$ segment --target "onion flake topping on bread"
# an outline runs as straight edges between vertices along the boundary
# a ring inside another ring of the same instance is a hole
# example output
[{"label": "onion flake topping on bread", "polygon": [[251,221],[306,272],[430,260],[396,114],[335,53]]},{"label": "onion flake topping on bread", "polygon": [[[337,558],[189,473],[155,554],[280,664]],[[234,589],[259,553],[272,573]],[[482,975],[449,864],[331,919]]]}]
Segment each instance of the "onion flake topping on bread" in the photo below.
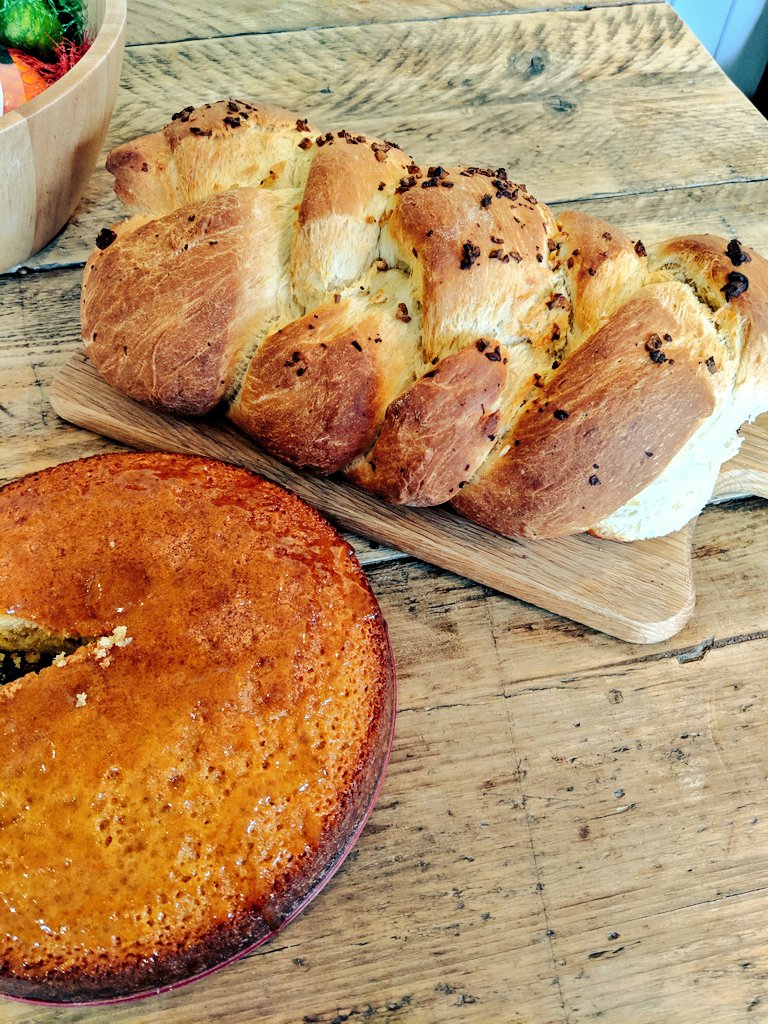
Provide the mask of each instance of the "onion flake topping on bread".
[{"label": "onion flake topping on bread", "polygon": [[344,130],[318,131],[308,121],[278,107],[230,100],[182,110],[163,130],[116,147],[107,159],[117,192],[135,216],[104,231],[86,266],[82,307],[83,337],[92,363],[107,382],[137,400],[174,413],[200,415],[220,407],[263,448],[289,463],[321,473],[338,473],[388,502],[425,506],[451,502],[459,513],[507,536],[554,537],[587,531],[622,541],[661,535],[683,526],[707,502],[720,465],[738,450],[737,428],[768,408],[768,263],[737,240],[690,234],[647,247],[613,225],[576,210],[557,216],[502,168],[421,166],[390,142]]}]

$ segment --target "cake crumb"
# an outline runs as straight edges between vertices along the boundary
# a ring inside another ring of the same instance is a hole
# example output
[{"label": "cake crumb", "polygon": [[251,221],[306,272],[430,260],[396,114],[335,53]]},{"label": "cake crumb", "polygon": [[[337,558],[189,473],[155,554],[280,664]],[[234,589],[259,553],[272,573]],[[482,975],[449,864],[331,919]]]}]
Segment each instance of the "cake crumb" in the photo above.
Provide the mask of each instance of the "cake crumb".
[{"label": "cake crumb", "polygon": [[76,694],[75,707],[80,708],[86,706],[87,698],[87,692],[81,692]]},{"label": "cake crumb", "polygon": [[127,646],[131,643],[133,638],[127,636],[127,626],[122,625],[115,628],[112,635],[114,639],[114,645],[121,648]]},{"label": "cake crumb", "polygon": [[[108,652],[114,647],[124,648],[130,644],[133,638],[127,636],[127,627],[123,625],[115,627],[111,635],[99,637],[94,648],[94,658],[100,661],[106,658]],[[104,662],[105,667],[109,664],[109,660]]]},{"label": "cake crumb", "polygon": [[52,661],[52,665],[59,668],[63,667],[67,662],[67,657],[64,651],[62,651],[55,655]]}]

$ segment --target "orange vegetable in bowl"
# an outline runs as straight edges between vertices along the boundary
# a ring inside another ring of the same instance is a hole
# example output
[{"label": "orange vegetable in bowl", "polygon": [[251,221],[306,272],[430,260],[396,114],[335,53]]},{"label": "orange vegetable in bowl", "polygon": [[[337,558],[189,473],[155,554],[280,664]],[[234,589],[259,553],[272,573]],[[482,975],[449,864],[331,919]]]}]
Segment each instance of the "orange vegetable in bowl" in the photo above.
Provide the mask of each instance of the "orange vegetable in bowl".
[{"label": "orange vegetable in bowl", "polygon": [[[0,116],[0,274],[15,267],[40,250],[62,228],[75,209],[86,188],[103,143],[117,90],[125,34],[126,0],[89,0],[84,44],[74,44],[80,53],[88,40],[87,52],[76,62],[59,47],[67,64],[62,75],[40,94],[22,106]],[[29,60],[45,80],[47,70]]]},{"label": "orange vegetable in bowl", "polygon": [[36,69],[24,60],[22,56],[11,52],[4,47],[0,46],[0,100],[1,106],[0,113],[5,113],[20,106],[24,103],[38,95],[46,88],[48,84]]}]

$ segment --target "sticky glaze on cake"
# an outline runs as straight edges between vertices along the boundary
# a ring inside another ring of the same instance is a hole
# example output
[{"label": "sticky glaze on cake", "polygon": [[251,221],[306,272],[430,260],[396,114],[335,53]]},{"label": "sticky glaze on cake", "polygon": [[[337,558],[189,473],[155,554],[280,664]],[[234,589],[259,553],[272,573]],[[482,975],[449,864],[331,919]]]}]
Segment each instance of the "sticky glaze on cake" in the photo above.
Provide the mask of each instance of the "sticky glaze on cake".
[{"label": "sticky glaze on cake", "polygon": [[[0,647],[24,636],[24,668],[46,665],[0,687],[0,993],[65,1002],[107,998],[158,988],[205,971],[268,936],[301,906],[339,862],[368,811],[386,761],[394,715],[391,655],[380,611],[350,548],[319,515],[290,493],[244,471],[193,457],[129,453],[70,463],[16,482],[0,490]],[[51,662],[50,648],[68,644]]]}]

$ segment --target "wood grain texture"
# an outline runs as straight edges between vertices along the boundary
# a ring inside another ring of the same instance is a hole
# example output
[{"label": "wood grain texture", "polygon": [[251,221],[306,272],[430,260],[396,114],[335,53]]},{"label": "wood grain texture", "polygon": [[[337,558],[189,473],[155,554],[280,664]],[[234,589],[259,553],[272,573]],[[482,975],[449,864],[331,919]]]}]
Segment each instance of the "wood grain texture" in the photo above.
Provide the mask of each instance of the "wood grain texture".
[{"label": "wood grain texture", "polygon": [[[624,643],[431,566],[361,548],[391,631],[398,666],[400,706],[392,767],[372,818],[350,860],[311,909],[256,955],[199,984],[156,999],[119,1007],[46,1009],[0,1002],[0,1020],[9,1024],[253,1024],[492,1022],[523,1024],[659,1024],[750,1024],[768,1013],[766,747],[768,533],[764,500],[750,499],[704,510],[694,531],[692,567],[697,594],[696,613],[676,636],[652,647]],[[129,56],[130,92],[115,141],[157,125],[176,107],[232,90],[288,102],[364,128],[393,131],[402,120],[421,153],[511,162],[512,151],[537,195],[581,204],[584,183],[592,187],[587,208],[649,241],[690,229],[737,237],[768,253],[766,134],[704,54],[666,13],[642,11],[445,19],[430,38],[429,25],[303,32],[198,45],[134,47]],[[49,409],[50,382],[78,345],[78,269],[0,279],[0,477],[118,445],[61,422]],[[131,19],[154,13],[150,39],[167,40],[239,30],[242,0],[212,13],[197,0],[166,6],[159,17],[144,0],[131,0]],[[65,233],[38,265],[47,267],[79,261],[109,213],[110,183],[100,170],[78,215],[81,239]],[[499,60],[511,56],[530,65],[535,51],[546,61],[538,79],[497,72]],[[479,67],[487,60],[495,92],[460,85],[459,65]],[[273,7],[291,29],[295,15],[315,18],[314,7],[288,1]],[[464,21],[491,24],[496,51],[481,32],[461,39]],[[597,27],[595,54],[588,53],[589,32],[574,29],[577,17]],[[574,110],[546,112],[551,95],[577,104]],[[402,18],[399,5],[380,5],[378,16]],[[441,65],[456,84],[446,97]],[[562,123],[577,123],[573,139],[559,130]],[[576,188],[561,190],[573,170]],[[548,34],[530,34],[545,19]]]},{"label": "wood grain texture", "polygon": [[49,388],[56,371],[66,363],[79,339],[79,316],[80,272],[52,272],[39,279],[17,276],[0,277],[0,387],[0,440],[3,456],[0,471],[3,482],[27,472],[32,472],[50,465],[118,447],[92,435],[74,431],[55,416],[49,403]]},{"label": "wood grain texture", "polygon": [[[110,140],[122,141],[159,126],[158,112],[243,91],[285,106],[328,127],[349,127],[394,139],[421,162],[506,164],[512,177],[532,185],[544,201],[580,200],[601,194],[685,186],[760,177],[768,155],[763,119],[720,71],[675,13],[663,3],[543,14],[507,15],[341,28],[132,48],[127,55],[121,99],[111,125]],[[715,109],[728,107],[728,132],[705,131]]]},{"label": "wood grain texture", "polygon": [[[64,419],[134,447],[200,454],[243,465],[294,491],[333,520],[353,532],[605,632],[632,642],[655,643],[676,634],[692,613],[694,596],[690,572],[690,528],[652,541],[618,544],[584,536],[545,541],[509,541],[441,509],[415,509],[389,506],[347,484],[297,471],[260,452],[246,437],[216,418],[199,421],[183,420],[152,411],[117,393],[101,380],[83,353],[77,353],[55,378],[49,394],[54,410]],[[762,493],[768,492],[768,463],[760,460],[768,445],[766,429],[755,424],[750,433],[757,440],[748,446],[747,472],[742,479],[740,455],[728,463],[728,486],[744,492],[754,480]]]},{"label": "wood grain texture", "polygon": [[746,636],[765,589],[764,504],[747,502],[734,509],[735,527],[723,542],[716,509],[701,516],[696,564],[715,592],[729,587],[734,566],[740,579],[725,621],[714,598],[702,608],[702,629],[714,629],[717,638],[698,660],[664,647],[640,652],[604,636],[596,647],[572,624],[415,562],[376,567],[369,574],[389,623],[398,662],[400,698],[394,757],[380,800],[352,857],[316,903],[268,946],[246,960],[192,987],[145,1002],[85,1011],[0,1004],[8,1024],[184,1024],[188,1021],[287,1024],[336,1021],[473,1022],[656,1024],[664,1019],[686,1024],[748,1024],[768,999],[768,945],[764,933],[768,837],[761,799],[768,763],[762,738],[768,723],[768,704],[759,681],[768,671],[768,639]]},{"label": "wood grain texture", "polygon": [[130,0],[129,44],[227,36],[248,33],[265,33],[413,20],[441,20],[458,16],[509,13],[539,13],[543,11],[579,10],[587,7],[619,6],[628,3],[654,3],[660,0],[590,0],[589,5],[580,0],[507,0],[501,3],[496,0],[397,0],[385,4],[372,0],[327,0],[309,5],[301,0],[290,0],[279,5],[258,0],[234,0],[222,7],[213,8],[202,0],[191,0],[182,7],[162,8],[153,0]]},{"label": "wood grain texture", "polygon": [[[765,503],[757,498],[732,504],[727,510],[732,528],[723,532],[720,508],[708,507],[699,518],[693,538],[693,569],[697,595],[696,613],[675,638],[650,646],[622,643],[552,613],[490,592],[478,598],[486,609],[492,626],[493,640],[507,679],[534,692],[538,686],[562,685],[565,690],[573,679],[585,675],[595,679],[617,677],[631,665],[651,665],[660,660],[674,660],[681,664],[699,664],[712,651],[751,642],[768,635],[765,620],[764,595],[768,577],[768,534],[765,530]],[[405,583],[392,598],[409,607],[414,632],[422,628],[425,619],[432,623],[438,605],[410,597]],[[407,681],[413,701],[435,704],[434,679],[427,673],[419,672]],[[429,641],[438,661],[444,657],[453,642],[451,630],[446,630],[438,643],[433,636]],[[460,700],[462,695],[440,680],[440,694],[447,700]],[[494,692],[499,680],[492,674],[486,677],[485,696]],[[451,585],[459,602],[464,584],[456,579]],[[442,578],[438,570],[430,570],[435,578]]]},{"label": "wood grain texture", "polygon": [[[763,238],[768,150],[763,118],[729,82],[671,9],[660,3],[557,14],[508,15],[371,26],[139,47],[127,52],[119,97],[107,141],[108,147],[163,125],[178,108],[233,94],[282,104],[329,126],[346,126],[394,138],[423,162],[503,164],[544,202],[585,205],[599,195],[615,194],[623,198],[599,202],[630,230],[636,202],[645,234],[693,231],[731,220],[746,236]],[[37,268],[83,261],[100,227],[124,216],[102,162],[73,221],[52,248],[27,265]],[[703,130],[717,109],[729,109],[729,132]],[[659,200],[658,214],[650,202],[635,195],[650,192]],[[759,179],[743,192],[728,182]]]},{"label": "wood grain texture", "polygon": [[741,432],[744,439],[737,459],[724,466],[716,485],[715,496],[720,499],[724,499],[749,494],[768,498],[768,482],[763,471],[768,464],[768,434],[762,429],[747,424]]},{"label": "wood grain texture", "polygon": [[11,111],[2,117],[5,123],[0,134],[0,165],[4,169],[0,179],[0,212],[2,216],[2,227],[0,237],[0,270],[5,270],[23,260],[34,251],[34,242],[37,206],[33,175],[29,170],[35,166],[28,121],[19,111]]},{"label": "wood grain texture", "polygon": [[689,531],[656,540],[623,545],[581,536],[546,542],[508,541],[443,509],[417,509],[389,506],[348,484],[297,471],[260,452],[247,438],[220,421],[191,422],[156,413],[115,392],[100,379],[84,354],[77,354],[57,375],[49,395],[56,414],[66,420],[142,450],[164,450],[202,455],[243,465],[290,489],[336,522],[358,534],[537,605],[545,607],[616,636],[637,642],[656,642],[676,633],[692,614],[693,598],[689,561]]},{"label": "wood grain texture", "polygon": [[[49,404],[53,378],[62,370],[79,343],[78,303],[80,284],[79,270],[68,270],[32,277],[0,279],[0,327],[6,341],[0,353],[0,433],[4,454],[2,474],[6,479],[61,461],[116,447],[100,437],[74,429],[53,414]],[[668,551],[665,544],[650,560],[640,557],[639,573],[645,584],[636,594],[625,582],[620,588],[627,601],[610,609],[610,621],[604,618],[605,590],[610,580],[621,579],[636,549],[593,540],[562,541],[565,564],[575,556],[577,568],[583,564],[581,553],[586,545],[590,553],[624,551],[618,564],[610,557],[597,563],[595,571],[581,575],[571,604],[562,591],[559,571],[564,561],[550,560],[547,547],[506,544],[497,562],[498,545],[493,546],[485,582],[528,600],[544,604],[584,621],[585,608],[591,624],[599,628],[618,628],[626,639],[651,641],[678,630],[690,613],[692,594],[683,542],[674,541]],[[365,517],[368,506],[360,493],[351,489],[344,508],[328,507],[349,529],[361,531],[386,548],[399,543],[404,549],[438,563],[445,554],[440,544],[422,534],[418,512],[401,512],[410,529],[410,543],[406,544],[398,520],[381,523],[373,534]],[[458,562],[451,558],[451,567],[471,577],[477,575],[475,545],[485,543],[490,535],[463,522],[459,527],[463,552]],[[311,481],[306,496],[322,506],[324,498],[321,481]],[[275,473],[290,486],[294,482],[288,469],[276,466]],[[655,580],[668,575],[669,591],[656,592]],[[634,632],[639,607],[646,632],[641,636]],[[361,553],[364,560],[375,560],[380,554],[364,546]],[[439,514],[453,528],[457,519],[446,512]],[[107,415],[113,413],[111,392],[104,402]],[[92,383],[87,377],[83,396],[90,399]],[[253,448],[245,441],[244,458],[252,457]],[[140,415],[151,418],[149,411],[140,409]],[[240,438],[230,430],[222,436]],[[508,571],[516,568],[511,584]],[[215,450],[231,455],[229,448]],[[637,571],[629,577],[637,583]]]},{"label": "wood grain texture", "polygon": [[[651,243],[679,234],[692,233],[711,233],[728,238],[737,237],[762,253],[768,254],[768,220],[762,214],[768,207],[768,180],[754,182],[674,189],[662,192],[639,193],[553,205],[555,211],[574,207],[602,218],[625,230],[632,238]],[[52,245],[25,263],[31,269],[52,269],[83,264],[101,227],[123,219],[126,212],[112,191],[112,178],[101,168],[95,172],[83,203],[65,229]]]}]

